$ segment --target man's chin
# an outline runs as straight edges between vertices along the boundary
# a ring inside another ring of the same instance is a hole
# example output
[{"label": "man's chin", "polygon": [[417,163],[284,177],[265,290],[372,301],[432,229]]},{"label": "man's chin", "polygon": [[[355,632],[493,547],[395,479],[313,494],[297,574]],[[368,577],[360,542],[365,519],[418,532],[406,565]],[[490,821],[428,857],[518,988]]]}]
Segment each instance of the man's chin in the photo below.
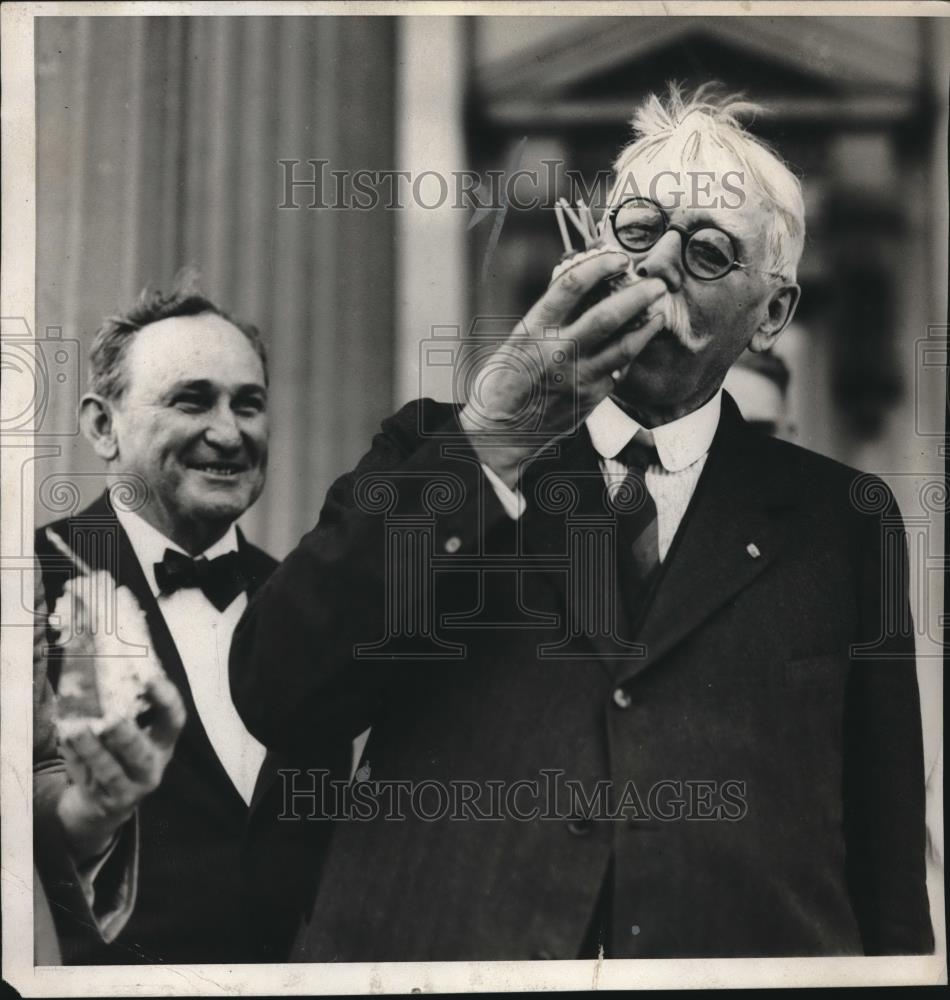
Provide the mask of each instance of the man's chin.
[{"label": "man's chin", "polygon": [[205,486],[192,494],[190,508],[195,520],[206,520],[210,522],[233,521],[238,519],[256,500],[261,490],[255,490],[246,483],[232,483],[234,484]]},{"label": "man's chin", "polygon": [[651,340],[635,359],[619,371],[619,375],[615,380],[615,388],[611,395],[618,401],[630,404],[648,399],[657,402],[666,402],[677,393],[677,373],[681,371],[684,359],[689,353],[674,334],[665,329]]}]

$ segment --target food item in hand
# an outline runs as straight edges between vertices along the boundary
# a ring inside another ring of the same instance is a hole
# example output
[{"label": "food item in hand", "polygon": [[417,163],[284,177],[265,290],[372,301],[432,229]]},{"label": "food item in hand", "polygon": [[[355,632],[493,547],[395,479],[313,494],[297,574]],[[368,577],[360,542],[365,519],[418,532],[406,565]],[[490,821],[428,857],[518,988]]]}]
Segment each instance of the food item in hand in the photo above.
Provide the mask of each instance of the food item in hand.
[{"label": "food item in hand", "polygon": [[[605,254],[617,254],[616,248],[605,246],[600,246],[568,254],[566,252],[554,269],[551,276],[551,283],[573,268],[586,261]],[[622,274],[614,276],[600,283],[609,289],[602,297],[630,282],[632,276],[632,267]],[[617,285],[616,289],[610,286]]]},{"label": "food item in hand", "polygon": [[62,653],[62,666],[57,687],[56,712],[58,732],[65,738],[88,726],[96,735],[121,719],[134,719],[149,707],[145,692],[148,681],[163,672],[155,653],[145,616],[135,597],[127,587],[116,585],[113,577],[105,571],[93,571],[82,565],[80,573],[68,581],[53,610],[53,630]]},{"label": "food item in hand", "polygon": [[[632,261],[626,270],[618,275],[614,275],[599,282],[583,297],[571,317],[572,320],[612,294],[640,280],[633,272]],[[600,246],[569,254],[564,254],[552,272],[551,284],[571,269],[586,261],[601,255],[617,253],[616,248],[605,246]],[[653,314],[652,309],[648,307],[632,328],[642,326]]]}]

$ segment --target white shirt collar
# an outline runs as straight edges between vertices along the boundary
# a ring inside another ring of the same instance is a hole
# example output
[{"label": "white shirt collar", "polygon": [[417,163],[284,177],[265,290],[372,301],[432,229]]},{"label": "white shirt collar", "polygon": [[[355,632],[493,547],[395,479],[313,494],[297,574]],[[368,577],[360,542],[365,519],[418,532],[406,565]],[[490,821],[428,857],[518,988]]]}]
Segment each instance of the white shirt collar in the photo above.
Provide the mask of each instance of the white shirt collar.
[{"label": "white shirt collar", "polygon": [[[707,454],[720,420],[722,388],[710,400],[696,410],[674,421],[651,429],[660,462],[668,472],[680,472]],[[603,458],[613,459],[641,428],[640,424],[609,398],[605,398],[587,417],[586,424],[594,447]]]},{"label": "white shirt collar", "polygon": [[[159,596],[160,590],[155,578],[154,564],[161,561],[167,548],[186,554],[182,548],[159,531],[136,513],[120,509],[116,506],[115,510],[117,518],[126,533],[154,596]],[[228,552],[239,550],[236,526],[233,522],[224,536],[200,554],[210,560]]]}]

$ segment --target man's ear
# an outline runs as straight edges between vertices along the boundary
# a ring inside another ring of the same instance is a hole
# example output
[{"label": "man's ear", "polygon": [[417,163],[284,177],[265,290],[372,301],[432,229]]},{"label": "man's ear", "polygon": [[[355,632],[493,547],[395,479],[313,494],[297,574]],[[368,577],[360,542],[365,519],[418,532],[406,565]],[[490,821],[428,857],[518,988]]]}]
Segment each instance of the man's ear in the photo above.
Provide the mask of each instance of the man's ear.
[{"label": "man's ear", "polygon": [[765,315],[753,335],[749,344],[749,349],[756,353],[771,349],[793,317],[800,297],[801,289],[796,283],[782,286],[774,291],[767,304]]},{"label": "man's ear", "polygon": [[80,404],[80,422],[84,435],[92,444],[97,454],[106,461],[113,461],[118,456],[118,443],[115,431],[113,405],[112,401],[95,393],[89,393],[84,396]]}]

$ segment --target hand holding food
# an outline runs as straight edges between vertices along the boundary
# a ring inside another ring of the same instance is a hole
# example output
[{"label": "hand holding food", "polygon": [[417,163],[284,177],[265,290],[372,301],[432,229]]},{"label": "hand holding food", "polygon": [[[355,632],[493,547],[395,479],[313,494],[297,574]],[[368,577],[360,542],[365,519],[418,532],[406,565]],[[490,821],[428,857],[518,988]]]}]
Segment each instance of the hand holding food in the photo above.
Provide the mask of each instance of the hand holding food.
[{"label": "hand holding food", "polygon": [[80,862],[99,856],[107,849],[115,833],[131,816],[144,797],[156,789],[173,754],[176,741],[185,722],[186,714],[179,692],[165,676],[154,676],[147,681],[143,698],[153,719],[146,729],[127,718],[113,722],[96,734],[88,727],[73,726],[71,735],[60,742],[70,781],[58,804],[58,814],[67,834],[74,857]]},{"label": "hand holding food", "polygon": [[60,746],[70,782],[56,807],[74,857],[79,863],[101,855],[144,797],[158,787],[185,721],[185,708],[177,688],[166,677],[154,653],[144,614],[128,587],[116,587],[110,573],[90,570],[52,531],[47,536],[78,568],[80,573],[69,581],[54,610],[58,645],[63,649],[63,664],[57,692],[57,724]]},{"label": "hand holding food", "polygon": [[[613,374],[628,365],[665,323],[662,315],[651,315],[650,306],[668,292],[664,282],[656,278],[630,280],[630,258],[620,250],[592,246],[589,250],[561,262],[547,291],[487,361],[478,375],[477,407],[470,398],[459,418],[479,459],[511,487],[517,484],[524,466],[544,444],[574,429],[614,388]],[[591,216],[584,229],[586,243],[597,241]],[[531,413],[530,426],[522,426],[525,413]]]}]

